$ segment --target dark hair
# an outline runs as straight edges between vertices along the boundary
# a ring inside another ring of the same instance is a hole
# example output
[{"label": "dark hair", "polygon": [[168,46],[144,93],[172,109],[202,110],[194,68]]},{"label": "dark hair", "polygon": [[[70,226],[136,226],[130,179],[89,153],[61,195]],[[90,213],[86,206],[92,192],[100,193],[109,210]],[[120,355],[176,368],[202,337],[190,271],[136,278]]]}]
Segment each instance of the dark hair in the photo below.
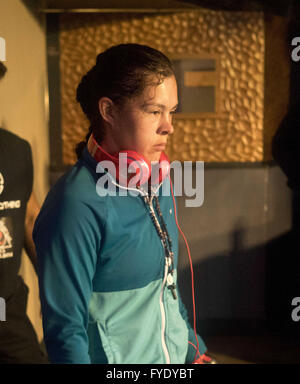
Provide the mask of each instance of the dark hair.
[{"label": "dark hair", "polygon": [[108,97],[116,104],[121,105],[125,100],[142,94],[146,86],[152,84],[160,84],[164,78],[168,77],[174,74],[171,62],[162,52],[148,46],[137,44],[122,44],[111,47],[97,56],[96,63],[83,77],[77,88],[77,93],[76,98],[85,114],[90,122],[90,127],[85,142],[77,143],[76,152],[78,159],[91,133],[94,133],[97,139],[103,139],[105,133],[103,129],[102,117],[99,112],[98,106],[98,102],[101,97]]}]

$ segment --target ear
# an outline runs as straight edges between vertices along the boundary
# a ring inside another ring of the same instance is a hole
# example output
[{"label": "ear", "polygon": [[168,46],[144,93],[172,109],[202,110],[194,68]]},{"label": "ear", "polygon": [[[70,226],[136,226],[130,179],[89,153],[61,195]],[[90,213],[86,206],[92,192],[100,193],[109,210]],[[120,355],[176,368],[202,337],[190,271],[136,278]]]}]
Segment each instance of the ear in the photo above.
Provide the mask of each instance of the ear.
[{"label": "ear", "polygon": [[99,111],[102,117],[105,121],[111,125],[113,125],[115,117],[115,116],[114,112],[115,108],[113,101],[109,98],[107,97],[103,97],[98,101]]}]

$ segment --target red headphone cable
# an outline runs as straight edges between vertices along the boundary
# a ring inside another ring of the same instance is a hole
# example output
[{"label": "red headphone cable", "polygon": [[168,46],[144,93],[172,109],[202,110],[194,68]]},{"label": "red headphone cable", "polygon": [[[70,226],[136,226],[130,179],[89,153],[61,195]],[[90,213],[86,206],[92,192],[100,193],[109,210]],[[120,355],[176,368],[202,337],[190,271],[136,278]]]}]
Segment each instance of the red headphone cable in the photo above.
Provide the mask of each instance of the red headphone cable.
[{"label": "red headphone cable", "polygon": [[192,263],[189,246],[185,236],[178,223],[177,216],[175,199],[174,197],[172,184],[171,179],[169,174],[169,176],[171,190],[173,201],[175,217],[176,224],[185,242],[187,248],[189,259],[191,272],[192,288],[193,309],[194,321],[194,330],[195,336],[197,343],[197,347],[195,347],[194,344],[189,341],[189,345],[190,343],[192,345],[196,348],[196,352],[193,363],[195,363],[197,359],[197,355],[201,356],[200,352],[199,351],[199,343],[197,335],[196,326],[196,314],[195,305],[194,284],[194,276]]}]

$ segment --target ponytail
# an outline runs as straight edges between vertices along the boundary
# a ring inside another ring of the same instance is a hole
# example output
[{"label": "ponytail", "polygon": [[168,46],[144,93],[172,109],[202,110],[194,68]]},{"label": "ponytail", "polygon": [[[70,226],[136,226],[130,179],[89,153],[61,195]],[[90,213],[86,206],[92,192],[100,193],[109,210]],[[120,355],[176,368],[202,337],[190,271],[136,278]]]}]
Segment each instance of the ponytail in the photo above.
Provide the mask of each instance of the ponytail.
[{"label": "ponytail", "polygon": [[75,150],[77,157],[78,160],[80,158],[85,147],[92,133],[93,133],[92,126],[90,126],[89,131],[86,136],[85,141],[82,141],[77,144]]}]

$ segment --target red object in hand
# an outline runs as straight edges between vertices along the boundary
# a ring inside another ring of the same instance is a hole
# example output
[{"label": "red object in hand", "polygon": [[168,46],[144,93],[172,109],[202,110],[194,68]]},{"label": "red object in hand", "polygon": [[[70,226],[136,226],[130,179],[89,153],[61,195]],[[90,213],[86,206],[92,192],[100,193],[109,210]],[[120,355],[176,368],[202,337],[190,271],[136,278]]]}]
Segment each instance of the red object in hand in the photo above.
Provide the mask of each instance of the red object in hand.
[{"label": "red object in hand", "polygon": [[217,361],[213,358],[207,354],[203,353],[205,354],[202,355],[193,362],[192,364],[217,364]]}]

